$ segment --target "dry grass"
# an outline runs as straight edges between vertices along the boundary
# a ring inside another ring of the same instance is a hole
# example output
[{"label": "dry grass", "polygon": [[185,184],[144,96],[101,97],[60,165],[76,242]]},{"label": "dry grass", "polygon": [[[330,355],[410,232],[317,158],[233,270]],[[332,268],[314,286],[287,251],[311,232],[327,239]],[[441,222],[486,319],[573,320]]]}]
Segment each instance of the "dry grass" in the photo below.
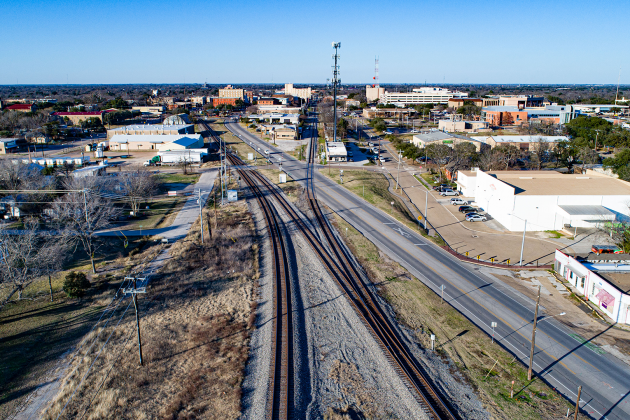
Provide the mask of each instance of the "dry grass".
[{"label": "dry grass", "polygon": [[291,202],[296,202],[302,193],[304,189],[301,185],[288,175],[287,176],[287,183],[279,183],[279,176],[282,172],[276,169],[266,169],[258,168],[258,171],[273,183],[280,187],[287,197]]},{"label": "dry grass", "polygon": [[[540,380],[527,381],[527,369],[511,355],[496,344],[492,344],[490,338],[456,310],[445,304],[441,304],[438,296],[399,265],[380,252],[376,246],[342,219],[335,215],[335,222],[345,241],[367,271],[373,283],[377,284],[381,294],[392,306],[400,322],[416,333],[415,339],[426,348],[430,348],[430,334],[436,334],[436,351],[442,358],[452,360],[460,372],[477,392],[485,407],[495,419],[544,419],[563,418],[569,405],[567,401]],[[510,384],[513,379],[515,399],[510,399]],[[499,361],[494,369],[490,371],[495,361]]]},{"label": "dry grass", "polygon": [[[231,419],[240,417],[241,387],[253,320],[251,313],[255,310],[254,289],[258,273],[257,258],[258,246],[255,241],[253,223],[244,203],[230,205],[217,210],[217,226],[214,225],[214,212],[206,209],[204,220],[210,222],[213,236],[205,245],[200,245],[199,219],[187,237],[170,247],[171,258],[151,281],[148,293],[139,298],[145,366],[139,368],[135,332],[135,319],[131,309],[103,353],[61,418],[76,418],[86,413],[85,418],[95,419],[106,418],[187,419],[197,418]],[[45,419],[54,418],[94,358],[94,350],[75,362],[76,372],[66,378],[66,384],[46,414]],[[102,381],[102,389],[97,392]]]}]

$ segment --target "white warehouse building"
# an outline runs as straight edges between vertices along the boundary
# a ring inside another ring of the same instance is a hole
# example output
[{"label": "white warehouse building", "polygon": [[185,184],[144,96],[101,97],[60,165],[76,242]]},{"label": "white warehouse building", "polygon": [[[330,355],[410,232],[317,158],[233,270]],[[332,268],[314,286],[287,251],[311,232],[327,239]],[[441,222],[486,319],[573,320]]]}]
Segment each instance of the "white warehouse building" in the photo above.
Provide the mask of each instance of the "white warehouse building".
[{"label": "white warehouse building", "polygon": [[595,228],[614,221],[630,221],[630,183],[598,174],[581,175],[573,174],[564,174],[554,171],[503,171],[485,172],[478,169],[476,172],[466,171],[458,171],[458,188],[463,195],[473,193],[476,204],[510,231],[523,231],[526,223],[526,231],[540,231],[561,229],[565,226]]}]

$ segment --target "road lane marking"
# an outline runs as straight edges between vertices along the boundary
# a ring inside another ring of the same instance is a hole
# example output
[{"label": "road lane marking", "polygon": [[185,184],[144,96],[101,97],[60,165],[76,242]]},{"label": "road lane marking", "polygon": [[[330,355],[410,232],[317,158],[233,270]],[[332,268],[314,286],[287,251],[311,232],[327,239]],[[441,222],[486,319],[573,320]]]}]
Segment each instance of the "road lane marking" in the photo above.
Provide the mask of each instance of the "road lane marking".
[{"label": "road lane marking", "polygon": [[[468,294],[479,289],[474,289],[469,292],[465,292],[445,277],[438,273],[436,270],[429,266],[424,264],[421,260],[411,254],[406,249],[402,248],[401,249],[410,255],[410,257],[416,260],[424,266],[432,271],[461,293],[468,296],[468,297],[485,310],[496,317],[499,316],[479,302],[474,298]],[[600,370],[588,362],[583,359],[565,346],[557,341],[547,334],[544,334],[549,338],[556,343],[567,350],[568,353],[588,364],[598,371]],[[544,349],[539,346],[535,346],[541,351],[549,356],[549,357],[563,365],[567,370],[577,376],[566,364],[557,357],[549,353]],[[510,309],[506,307],[506,309],[522,320],[526,325],[532,323],[527,321],[519,315]],[[347,209],[363,222],[369,226],[371,225],[353,211],[353,210]],[[510,326],[513,330],[527,341],[530,341],[524,335],[514,328]],[[326,195],[341,205],[342,205],[339,201],[325,192],[323,193]],[[499,304],[498,300],[481,290],[485,294],[491,299]],[[457,276],[461,277],[458,273],[452,272]],[[468,280],[464,279],[465,281],[469,282]],[[483,321],[482,323],[487,326]],[[439,263],[445,267],[442,263]],[[506,306],[501,304],[502,306]]]}]

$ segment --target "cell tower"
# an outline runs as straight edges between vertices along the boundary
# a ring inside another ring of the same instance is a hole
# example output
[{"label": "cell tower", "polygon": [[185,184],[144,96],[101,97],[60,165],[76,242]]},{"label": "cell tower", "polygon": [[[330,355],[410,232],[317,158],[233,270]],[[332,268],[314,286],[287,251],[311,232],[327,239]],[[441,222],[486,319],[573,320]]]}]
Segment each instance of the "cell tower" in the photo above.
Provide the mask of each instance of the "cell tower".
[{"label": "cell tower", "polygon": [[379,59],[377,56],[375,59],[375,71],[374,82],[373,87],[377,88],[380,87],[379,82]]},{"label": "cell tower", "polygon": [[333,137],[333,141],[336,142],[337,140],[337,92],[339,85],[341,82],[338,77],[339,75],[339,67],[338,63],[339,57],[338,50],[341,46],[340,42],[332,42],[332,46],[335,50],[335,54],[333,56],[334,61],[333,72],[333,86],[334,108]]}]

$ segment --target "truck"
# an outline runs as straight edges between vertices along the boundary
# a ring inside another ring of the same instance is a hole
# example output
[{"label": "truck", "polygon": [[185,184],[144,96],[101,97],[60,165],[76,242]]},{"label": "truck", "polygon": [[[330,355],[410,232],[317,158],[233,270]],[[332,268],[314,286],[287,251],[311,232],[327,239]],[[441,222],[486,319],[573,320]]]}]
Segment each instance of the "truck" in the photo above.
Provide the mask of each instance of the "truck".
[{"label": "truck", "polygon": [[152,159],[148,160],[143,163],[144,166],[156,166],[161,164],[160,161],[160,156],[154,156]]}]

